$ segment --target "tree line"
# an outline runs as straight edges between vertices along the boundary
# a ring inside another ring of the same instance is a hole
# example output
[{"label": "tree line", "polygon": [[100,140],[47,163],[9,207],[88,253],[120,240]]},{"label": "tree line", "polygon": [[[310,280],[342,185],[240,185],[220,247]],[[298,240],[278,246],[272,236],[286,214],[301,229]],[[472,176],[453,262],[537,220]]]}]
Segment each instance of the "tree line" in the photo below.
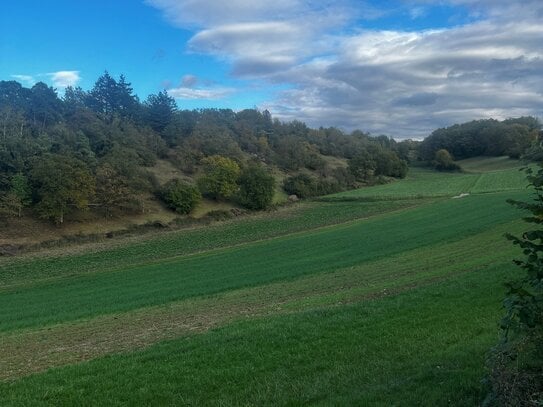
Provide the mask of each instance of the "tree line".
[{"label": "tree line", "polygon": [[[263,209],[271,204],[275,181],[269,169],[278,168],[289,174],[283,186],[287,192],[303,197],[332,192],[365,184],[381,182],[388,177],[404,177],[407,171],[407,159],[413,147],[407,143],[399,143],[386,136],[373,137],[361,131],[346,133],[336,128],[311,129],[301,121],[283,122],[273,118],[267,110],[248,109],[236,112],[230,109],[181,110],[165,89],[141,101],[125,77],[114,78],[106,71],[88,92],[78,87],[68,87],[61,98],[53,87],[40,82],[28,88],[15,81],[0,81],[0,216],[36,216],[62,224],[67,214],[76,209],[89,209],[102,212],[106,216],[121,211],[144,211],[145,198],[152,194],[163,200],[165,205],[181,213],[189,213],[202,195],[217,200],[234,200],[251,209]],[[156,164],[158,159],[168,160],[184,174],[184,178],[161,185],[148,169]],[[324,156],[332,156],[350,160],[347,168],[331,167]]]},{"label": "tree line", "polygon": [[531,117],[520,117],[500,121],[492,119],[476,120],[461,124],[456,124],[450,127],[437,129],[421,142],[419,149],[420,159],[427,162],[433,163],[436,168],[442,170],[454,170],[459,168],[451,161],[480,156],[508,156],[512,158],[519,158],[523,157],[532,158],[536,155],[541,156],[540,138],[541,124],[537,118]]}]

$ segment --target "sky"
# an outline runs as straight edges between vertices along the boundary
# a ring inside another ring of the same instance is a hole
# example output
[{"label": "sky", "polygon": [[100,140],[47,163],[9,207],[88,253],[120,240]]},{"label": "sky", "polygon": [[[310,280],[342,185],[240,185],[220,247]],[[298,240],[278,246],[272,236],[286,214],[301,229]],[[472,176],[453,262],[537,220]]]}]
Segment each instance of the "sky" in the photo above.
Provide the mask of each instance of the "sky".
[{"label": "sky", "polygon": [[66,86],[79,86],[88,91],[105,70],[115,77],[124,74],[142,101],[150,94],[166,89],[181,109],[212,107],[238,110],[249,108],[267,109],[279,120],[302,120],[312,127],[333,126],[349,131],[357,128],[375,135],[384,134],[400,139],[425,137],[437,128],[476,119],[492,118],[501,119],[526,115],[543,118],[543,0],[320,0],[5,0],[0,3],[0,80],[16,80],[28,88],[40,80],[54,87],[61,96]]}]

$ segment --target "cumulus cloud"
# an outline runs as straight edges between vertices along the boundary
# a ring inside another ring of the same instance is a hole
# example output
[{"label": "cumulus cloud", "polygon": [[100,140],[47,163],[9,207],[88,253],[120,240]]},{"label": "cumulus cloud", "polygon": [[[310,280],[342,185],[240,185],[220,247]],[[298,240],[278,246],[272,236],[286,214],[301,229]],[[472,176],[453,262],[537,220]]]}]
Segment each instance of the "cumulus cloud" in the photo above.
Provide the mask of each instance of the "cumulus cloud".
[{"label": "cumulus cloud", "polygon": [[69,86],[76,86],[81,79],[80,74],[79,76],[79,71],[56,71],[58,72],[49,73],[48,75],[52,82],[54,86],[61,88],[65,88]]},{"label": "cumulus cloud", "polygon": [[[438,127],[469,120],[488,117],[503,118],[520,115],[543,116],[543,2],[536,0],[444,0],[440,3],[467,8],[477,20],[463,25],[423,31],[389,31],[365,29],[360,19],[378,18],[391,10],[381,11],[361,2],[320,2],[308,0],[288,0],[264,1],[233,0],[225,3],[208,0],[146,0],[150,4],[163,10],[168,19],[178,26],[192,29],[196,32],[188,44],[189,50],[215,56],[230,65],[232,74],[239,78],[258,79],[278,84],[289,84],[288,89],[279,93],[276,98],[263,104],[277,117],[285,119],[301,119],[312,125],[333,125],[348,129],[358,128],[399,137],[421,137]],[[426,0],[409,0],[401,14],[423,19],[433,2]],[[176,92],[186,98],[212,98],[213,91],[183,84]],[[219,92],[220,97],[227,97],[229,92]]]},{"label": "cumulus cloud", "polygon": [[[328,119],[328,124],[350,128],[357,127],[368,129],[375,133],[385,133],[400,137],[422,137],[437,127],[473,119],[493,117],[501,119],[517,115],[541,115],[543,111],[543,84],[541,80],[543,69],[543,28],[538,25],[495,25],[486,22],[459,28],[420,33],[369,32],[345,39],[342,51],[338,53],[333,64],[311,69],[311,74],[307,75],[308,67],[300,69],[297,88],[286,91],[272,106],[272,111],[283,112],[290,118],[296,117],[318,125],[320,117]],[[288,111],[281,107],[288,104]]]}]

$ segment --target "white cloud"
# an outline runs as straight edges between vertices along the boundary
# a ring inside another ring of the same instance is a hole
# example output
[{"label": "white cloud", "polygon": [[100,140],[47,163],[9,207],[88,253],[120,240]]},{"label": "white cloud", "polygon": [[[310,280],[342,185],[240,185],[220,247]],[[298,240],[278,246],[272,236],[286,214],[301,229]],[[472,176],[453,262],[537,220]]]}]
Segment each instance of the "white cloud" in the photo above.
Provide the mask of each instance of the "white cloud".
[{"label": "white cloud", "polygon": [[[213,27],[219,25],[235,24],[247,22],[278,21],[291,19],[293,15],[300,15],[310,13],[317,9],[329,9],[330,5],[322,6],[323,1],[307,0],[230,0],[226,1],[208,0],[145,0],[146,3],[163,11],[168,20],[181,28],[194,27],[200,28]],[[343,0],[333,2],[341,6],[347,2]]]},{"label": "white cloud", "polygon": [[168,94],[173,97],[177,99],[196,100],[216,100],[223,99],[237,92],[232,88],[222,88],[218,87],[214,88],[197,88],[182,86],[168,89]]},{"label": "white cloud", "polygon": [[60,71],[47,74],[50,78],[54,86],[61,88],[65,88],[69,86],[76,86],[81,79],[80,74],[79,76],[79,71]]},{"label": "white cloud", "polygon": [[290,118],[296,117],[313,124],[331,124],[348,128],[359,127],[373,132],[405,137],[421,137],[438,127],[469,120],[488,117],[505,118],[517,115],[543,115],[543,84],[541,80],[543,69],[543,30],[538,26],[496,25],[481,23],[467,27],[423,33],[409,33],[371,32],[344,39],[344,48],[338,53],[336,63],[318,69],[305,67],[296,72],[298,87],[284,92],[271,110]]},{"label": "white cloud", "polygon": [[[442,4],[461,5],[480,17],[477,21],[460,26],[435,30],[404,32],[363,29],[360,19],[376,18],[395,11],[374,9],[366,4],[354,1],[326,2],[310,0],[277,0],[273,2],[258,0],[232,0],[226,3],[207,0],[146,0],[150,4],[162,10],[170,21],[181,27],[192,29],[196,32],[187,45],[191,51],[212,55],[229,64],[233,75],[239,78],[259,79],[276,84],[290,84],[289,88],[264,104],[278,118],[303,120],[312,125],[333,125],[349,129],[356,128],[403,137],[421,137],[438,127],[472,119],[491,117],[502,118],[519,115],[543,115],[543,1],[536,0],[443,0]],[[209,98],[226,97],[233,91],[224,92],[216,89],[195,89],[187,84],[171,91],[185,98]],[[422,17],[436,3],[429,0],[410,0],[397,13],[415,18]]]}]

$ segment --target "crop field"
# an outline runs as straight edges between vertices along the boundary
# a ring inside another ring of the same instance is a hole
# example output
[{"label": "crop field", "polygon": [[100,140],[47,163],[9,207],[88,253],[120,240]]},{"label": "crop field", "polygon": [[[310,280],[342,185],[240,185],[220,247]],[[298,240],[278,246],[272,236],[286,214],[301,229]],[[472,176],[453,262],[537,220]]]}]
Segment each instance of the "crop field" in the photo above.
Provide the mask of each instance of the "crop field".
[{"label": "crop field", "polygon": [[[92,246],[64,255],[34,255],[0,262],[0,405],[429,405],[477,405],[481,400],[485,353],[497,341],[503,284],[517,273],[512,261],[520,252],[503,237],[505,232],[520,233],[528,227],[520,220],[524,213],[504,202],[509,198],[525,199],[529,196],[522,173],[510,164],[478,173],[444,174],[414,169],[408,179],[391,184],[330,196],[330,200],[303,203],[271,213],[234,220],[220,224],[116,243],[112,247]],[[449,199],[463,192],[471,194],[461,199]]]}]

